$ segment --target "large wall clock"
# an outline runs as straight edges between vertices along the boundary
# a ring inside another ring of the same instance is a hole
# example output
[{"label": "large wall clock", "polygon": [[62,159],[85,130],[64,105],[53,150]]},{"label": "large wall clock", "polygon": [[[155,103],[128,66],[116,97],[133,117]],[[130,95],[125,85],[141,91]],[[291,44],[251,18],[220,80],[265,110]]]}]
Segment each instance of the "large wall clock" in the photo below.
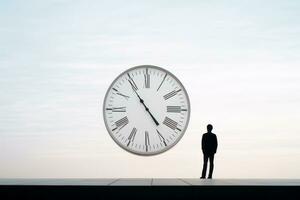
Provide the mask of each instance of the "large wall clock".
[{"label": "large wall clock", "polygon": [[160,67],[149,65],[143,65],[128,69],[119,75],[111,84],[106,93],[103,105],[103,114],[106,127],[110,135],[119,146],[128,151],[140,155],[153,155],[161,153],[173,147],[183,136],[188,126],[190,114],[190,104],[188,95],[184,87],[178,79],[170,72]]}]

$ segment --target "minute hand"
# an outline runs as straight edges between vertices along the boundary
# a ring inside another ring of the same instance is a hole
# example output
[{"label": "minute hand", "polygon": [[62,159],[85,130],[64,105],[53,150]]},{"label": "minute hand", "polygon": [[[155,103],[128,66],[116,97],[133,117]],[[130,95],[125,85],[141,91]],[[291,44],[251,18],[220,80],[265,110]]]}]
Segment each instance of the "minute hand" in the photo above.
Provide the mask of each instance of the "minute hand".
[{"label": "minute hand", "polygon": [[[159,123],[152,114],[149,110],[149,109],[145,104],[143,99],[139,96],[137,92],[133,89],[133,90],[138,97],[140,101],[140,103],[142,103],[146,110],[150,115],[153,120],[158,127]],[[131,84],[130,80],[129,83]]]},{"label": "minute hand", "polygon": [[149,110],[149,108],[145,105],[143,100],[141,98],[140,101],[144,106],[146,110],[150,115],[151,117],[154,121],[157,126],[160,124],[158,122]]}]

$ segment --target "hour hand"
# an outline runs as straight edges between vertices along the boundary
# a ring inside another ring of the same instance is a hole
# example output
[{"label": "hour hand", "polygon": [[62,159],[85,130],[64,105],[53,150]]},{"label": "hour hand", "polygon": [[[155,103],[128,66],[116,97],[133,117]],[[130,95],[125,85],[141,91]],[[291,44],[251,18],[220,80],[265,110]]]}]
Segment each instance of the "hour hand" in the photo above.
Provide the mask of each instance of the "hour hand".
[{"label": "hour hand", "polygon": [[143,100],[142,100],[136,91],[135,86],[136,85],[132,85],[134,84],[129,80],[128,81],[132,87],[132,88],[134,92],[138,97],[141,103],[142,103]]},{"label": "hour hand", "polygon": [[135,89],[135,86],[131,83],[132,82],[128,80],[131,85],[133,90],[138,97],[140,101],[140,103],[142,103],[146,110],[150,115],[153,120],[158,127],[159,123],[152,114],[149,110],[149,108],[145,105],[144,101],[139,95]]}]

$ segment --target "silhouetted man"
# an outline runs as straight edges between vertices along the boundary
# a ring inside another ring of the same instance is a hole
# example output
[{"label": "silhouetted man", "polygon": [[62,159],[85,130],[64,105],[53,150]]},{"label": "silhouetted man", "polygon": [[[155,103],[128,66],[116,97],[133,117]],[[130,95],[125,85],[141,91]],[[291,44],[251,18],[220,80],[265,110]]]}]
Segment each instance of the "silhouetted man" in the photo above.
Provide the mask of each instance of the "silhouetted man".
[{"label": "silhouetted man", "polygon": [[208,178],[211,179],[212,177],[214,165],[214,154],[216,153],[218,144],[217,140],[217,136],[213,133],[211,132],[213,128],[214,127],[210,124],[208,124],[207,127],[207,133],[204,133],[202,137],[202,151],[204,155],[204,160],[202,174],[201,179],[205,179],[206,175],[207,163],[209,158],[210,165]]}]

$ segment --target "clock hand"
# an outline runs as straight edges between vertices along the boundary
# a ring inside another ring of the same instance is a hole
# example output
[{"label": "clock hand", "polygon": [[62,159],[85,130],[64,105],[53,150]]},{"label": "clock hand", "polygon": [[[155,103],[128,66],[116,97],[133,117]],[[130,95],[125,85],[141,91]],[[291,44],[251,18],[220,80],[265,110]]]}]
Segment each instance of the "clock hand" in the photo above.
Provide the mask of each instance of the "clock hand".
[{"label": "clock hand", "polygon": [[149,110],[150,109],[146,109],[154,121],[157,126],[159,125],[159,123],[154,117]]},{"label": "clock hand", "polygon": [[149,109],[145,104],[144,101],[139,95],[134,88],[131,82],[129,80],[129,82],[131,85],[133,90],[138,97],[140,101],[140,103],[142,103],[146,110],[150,115],[153,120],[158,127],[159,123],[152,114]]},{"label": "clock hand", "polygon": [[145,105],[143,100],[141,98],[140,101],[144,106],[146,110],[150,115],[153,120],[157,126],[159,125],[158,121],[157,121],[150,111],[148,107]]}]

